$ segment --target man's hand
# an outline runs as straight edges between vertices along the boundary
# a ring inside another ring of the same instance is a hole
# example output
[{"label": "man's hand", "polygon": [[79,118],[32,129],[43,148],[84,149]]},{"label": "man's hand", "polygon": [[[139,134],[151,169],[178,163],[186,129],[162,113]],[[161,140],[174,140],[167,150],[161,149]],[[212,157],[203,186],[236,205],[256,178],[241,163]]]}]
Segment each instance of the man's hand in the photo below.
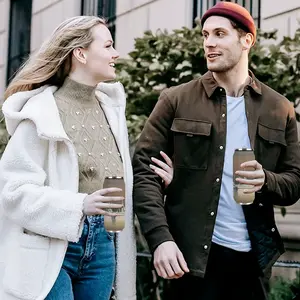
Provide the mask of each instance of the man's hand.
[{"label": "man's hand", "polygon": [[159,245],[156,249],[154,253],[154,266],[159,276],[163,277],[165,279],[174,279],[182,277],[185,273],[189,272],[187,265],[182,253],[177,246],[174,241],[168,241]]},{"label": "man's hand", "polygon": [[242,184],[252,185],[253,187],[254,188],[244,190],[244,193],[251,193],[259,191],[263,186],[265,182],[265,174],[263,170],[262,165],[260,164],[255,160],[251,161],[249,161],[241,164],[241,169],[248,168],[253,168],[255,170],[249,171],[236,171],[236,175],[241,176],[235,179],[237,181]]}]

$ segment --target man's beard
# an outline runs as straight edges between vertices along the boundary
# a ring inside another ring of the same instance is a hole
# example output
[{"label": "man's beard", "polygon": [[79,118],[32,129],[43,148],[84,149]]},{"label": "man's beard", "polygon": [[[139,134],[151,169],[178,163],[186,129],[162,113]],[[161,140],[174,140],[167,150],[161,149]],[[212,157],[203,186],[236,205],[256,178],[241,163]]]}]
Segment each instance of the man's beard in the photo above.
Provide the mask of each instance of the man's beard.
[{"label": "man's beard", "polygon": [[215,73],[225,73],[230,71],[235,68],[236,65],[240,62],[242,55],[242,53],[233,53],[231,56],[224,61],[221,61],[217,64],[211,64],[210,67],[208,62],[207,66],[208,70]]},{"label": "man's beard", "polygon": [[238,61],[235,61],[231,60],[231,61],[221,64],[223,63],[221,63],[217,65],[213,65],[209,66],[209,63],[207,66],[209,71],[216,73],[223,73],[227,72],[231,70],[237,65]]}]

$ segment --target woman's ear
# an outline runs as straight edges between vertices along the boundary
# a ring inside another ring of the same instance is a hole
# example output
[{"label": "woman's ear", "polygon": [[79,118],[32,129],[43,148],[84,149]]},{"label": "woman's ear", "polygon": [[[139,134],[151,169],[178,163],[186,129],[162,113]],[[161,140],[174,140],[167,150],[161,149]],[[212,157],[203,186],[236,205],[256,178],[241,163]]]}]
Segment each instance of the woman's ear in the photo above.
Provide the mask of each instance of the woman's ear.
[{"label": "woman's ear", "polygon": [[79,48],[75,48],[73,51],[73,55],[80,63],[85,64],[86,64],[86,54],[84,50],[85,49]]}]

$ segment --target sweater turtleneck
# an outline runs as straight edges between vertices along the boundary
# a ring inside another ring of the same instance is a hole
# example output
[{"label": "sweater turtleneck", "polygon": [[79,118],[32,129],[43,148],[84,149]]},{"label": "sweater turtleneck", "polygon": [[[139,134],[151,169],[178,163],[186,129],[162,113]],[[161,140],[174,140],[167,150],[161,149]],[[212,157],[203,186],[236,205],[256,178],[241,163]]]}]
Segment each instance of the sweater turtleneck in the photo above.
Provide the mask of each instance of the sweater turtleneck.
[{"label": "sweater turtleneck", "polygon": [[95,95],[95,87],[79,83],[67,77],[61,87],[53,94],[58,107],[61,120],[65,130],[68,136],[75,147],[77,152],[79,168],[79,192],[89,194],[103,188],[104,180],[106,176],[123,176],[123,168],[120,154],[113,135],[105,115]]}]

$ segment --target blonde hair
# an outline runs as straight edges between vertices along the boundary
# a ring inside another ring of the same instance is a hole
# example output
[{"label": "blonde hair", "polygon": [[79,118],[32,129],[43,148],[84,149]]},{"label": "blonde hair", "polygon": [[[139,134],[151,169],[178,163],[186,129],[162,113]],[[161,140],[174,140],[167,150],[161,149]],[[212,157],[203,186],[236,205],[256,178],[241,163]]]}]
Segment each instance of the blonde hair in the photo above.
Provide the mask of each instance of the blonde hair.
[{"label": "blonde hair", "polygon": [[66,20],[59,25],[54,31],[50,37],[35,54],[30,56],[28,60],[23,64],[14,78],[8,86],[4,95],[4,99],[6,99],[13,94],[20,91],[27,91],[38,88],[46,84],[61,86],[71,69],[72,55],[72,51],[77,48],[87,48],[93,40],[91,30],[96,25],[101,24],[106,25],[106,21],[104,19],[94,16],[77,16]]}]

